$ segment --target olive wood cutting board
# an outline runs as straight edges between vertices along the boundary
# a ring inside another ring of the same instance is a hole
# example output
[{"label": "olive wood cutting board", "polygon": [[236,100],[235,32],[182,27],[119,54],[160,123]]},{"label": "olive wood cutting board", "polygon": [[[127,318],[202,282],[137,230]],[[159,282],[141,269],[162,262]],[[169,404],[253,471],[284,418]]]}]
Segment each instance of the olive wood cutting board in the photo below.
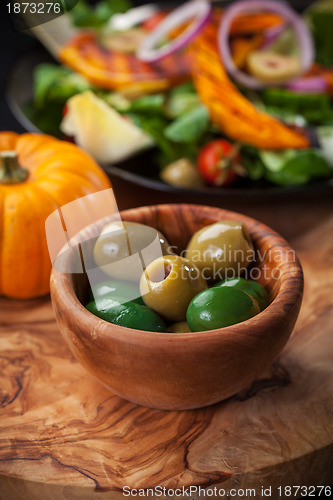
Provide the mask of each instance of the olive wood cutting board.
[{"label": "olive wood cutting board", "polygon": [[[270,498],[280,499],[278,486],[294,485],[313,486],[332,484],[333,480],[333,222],[332,210],[327,207],[316,215],[308,206],[308,222],[295,219],[282,208],[287,237],[299,256],[305,274],[305,291],[301,312],[291,339],[270,370],[247,389],[226,401],[207,408],[184,412],[152,410],[129,403],[112,394],[82,368],[70,353],[57,328],[49,298],[23,302],[0,299],[0,500],[122,499],[122,487],[149,488],[157,486],[172,488],[194,485],[223,488],[227,492],[232,488],[239,489],[239,498],[246,498],[240,489],[254,488],[257,494],[248,498],[262,498],[261,488],[272,488]],[[277,229],[282,223],[274,212],[272,219]]]}]

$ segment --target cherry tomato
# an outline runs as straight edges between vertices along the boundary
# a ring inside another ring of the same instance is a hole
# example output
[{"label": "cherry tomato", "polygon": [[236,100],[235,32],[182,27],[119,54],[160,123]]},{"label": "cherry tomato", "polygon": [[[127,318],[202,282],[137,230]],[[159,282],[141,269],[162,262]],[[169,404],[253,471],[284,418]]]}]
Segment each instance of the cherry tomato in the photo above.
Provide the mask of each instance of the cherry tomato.
[{"label": "cherry tomato", "polygon": [[236,181],[238,177],[237,173],[233,170],[233,166],[237,163],[239,163],[241,159],[236,146],[223,139],[217,139],[205,145],[199,153],[198,160],[198,165],[199,171],[206,183],[221,186],[227,186]]},{"label": "cherry tomato", "polygon": [[159,23],[166,17],[167,13],[168,12],[158,11],[150,17],[145,21],[143,22],[142,26],[145,30],[150,31],[151,31],[156,28]]}]

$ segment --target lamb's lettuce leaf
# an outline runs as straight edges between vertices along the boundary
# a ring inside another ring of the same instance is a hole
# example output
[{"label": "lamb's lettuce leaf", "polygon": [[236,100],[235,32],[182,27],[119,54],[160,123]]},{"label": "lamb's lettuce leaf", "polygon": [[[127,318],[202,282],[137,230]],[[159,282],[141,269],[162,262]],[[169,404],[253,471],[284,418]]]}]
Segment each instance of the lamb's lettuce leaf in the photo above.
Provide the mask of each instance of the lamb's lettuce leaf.
[{"label": "lamb's lettuce leaf", "polygon": [[87,0],[80,0],[77,4],[70,12],[71,18],[74,25],[78,27],[86,27],[99,28],[109,21],[109,20],[114,14],[123,13],[130,9],[132,6],[131,0],[101,0],[94,6],[90,5]]},{"label": "lamb's lettuce leaf", "polygon": [[287,150],[280,152],[260,151],[259,155],[265,167],[265,177],[272,182],[281,185],[300,185],[308,183],[312,179],[329,177],[332,173],[330,166],[319,149],[313,148],[303,150]]},{"label": "lamb's lettuce leaf", "polygon": [[50,63],[38,64],[34,72],[34,101],[36,108],[41,109],[49,102],[56,102],[61,106],[65,105],[66,101],[71,97],[76,94],[92,88],[91,84],[82,76],[63,66]]},{"label": "lamb's lettuce leaf", "polygon": [[200,105],[182,115],[170,124],[165,130],[165,136],[169,139],[177,143],[186,143],[198,140],[208,129],[209,125],[209,114],[207,109],[204,105]]},{"label": "lamb's lettuce leaf", "polygon": [[324,3],[322,8],[314,6],[314,8],[310,10],[307,16],[310,22],[312,32],[315,44],[316,61],[324,66],[329,67],[333,65],[333,10],[332,3],[328,4],[328,1],[326,8]]}]

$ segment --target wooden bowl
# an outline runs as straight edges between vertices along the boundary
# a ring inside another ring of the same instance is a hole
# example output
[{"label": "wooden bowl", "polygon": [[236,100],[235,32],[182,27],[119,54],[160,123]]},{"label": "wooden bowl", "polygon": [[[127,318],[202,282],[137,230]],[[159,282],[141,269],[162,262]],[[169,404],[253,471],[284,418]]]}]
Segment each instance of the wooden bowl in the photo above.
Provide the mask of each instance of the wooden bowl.
[{"label": "wooden bowl", "polygon": [[[51,295],[55,313],[61,332],[73,353],[86,369],[114,393],[130,401],[149,407],[174,410],[192,409],[209,405],[227,398],[248,386],[270,365],[285,345],[292,331],[300,309],[303,287],[303,273],[295,254],[284,239],[271,229],[255,220],[237,213],[210,207],[194,205],[174,205],[170,204],[137,208],[120,212],[122,220],[138,222],[157,228],[163,233],[172,245],[177,245],[180,252],[184,249],[194,232],[205,226],[224,219],[235,219],[245,223],[261,261],[256,264],[261,273],[260,281],[269,292],[271,303],[263,312],[247,321],[227,327],[210,331],[180,334],[150,332],[122,327],[103,321],[86,310],[82,304],[87,300],[88,283],[86,274],[65,274],[53,269],[51,280]],[[109,217],[81,231],[79,237],[93,244]]]}]

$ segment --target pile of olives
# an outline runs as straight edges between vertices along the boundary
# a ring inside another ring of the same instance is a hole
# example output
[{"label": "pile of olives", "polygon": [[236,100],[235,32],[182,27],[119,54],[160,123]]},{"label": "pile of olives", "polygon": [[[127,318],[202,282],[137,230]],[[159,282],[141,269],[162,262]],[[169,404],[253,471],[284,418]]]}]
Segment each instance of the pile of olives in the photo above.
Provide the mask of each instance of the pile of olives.
[{"label": "pile of olives", "polygon": [[247,320],[262,311],[268,304],[268,293],[258,282],[243,278],[239,275],[248,267],[253,259],[254,251],[250,237],[243,223],[232,220],[225,220],[205,227],[194,234],[187,246],[184,256],[176,255],[164,236],[155,229],[141,224],[129,222],[116,222],[106,225],[94,245],[94,260],[105,279],[91,285],[91,301],[85,306],[90,312],[107,321],[125,327],[150,331],[179,333],[203,331],[221,328]]}]

